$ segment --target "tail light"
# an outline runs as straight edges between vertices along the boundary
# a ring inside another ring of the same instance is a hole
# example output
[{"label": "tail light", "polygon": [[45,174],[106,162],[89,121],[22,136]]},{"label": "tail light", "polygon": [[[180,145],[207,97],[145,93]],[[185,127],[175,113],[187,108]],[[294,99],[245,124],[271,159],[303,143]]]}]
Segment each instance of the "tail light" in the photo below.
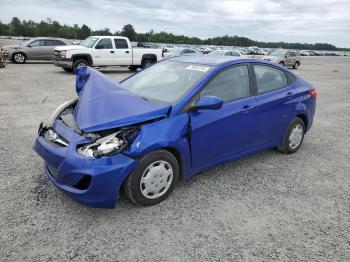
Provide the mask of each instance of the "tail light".
[{"label": "tail light", "polygon": [[317,94],[316,89],[312,89],[309,93],[311,97],[315,97],[316,99]]}]

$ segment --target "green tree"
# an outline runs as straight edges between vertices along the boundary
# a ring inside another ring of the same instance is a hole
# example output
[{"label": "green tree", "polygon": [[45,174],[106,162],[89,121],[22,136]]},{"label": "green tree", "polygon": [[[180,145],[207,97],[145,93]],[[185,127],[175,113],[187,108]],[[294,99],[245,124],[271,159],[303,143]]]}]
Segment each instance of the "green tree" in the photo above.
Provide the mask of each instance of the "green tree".
[{"label": "green tree", "polygon": [[126,24],[128,25],[124,25],[123,29],[122,27],[121,35],[125,37],[128,37],[130,41],[136,41],[137,39],[137,34],[134,28],[131,24]]}]

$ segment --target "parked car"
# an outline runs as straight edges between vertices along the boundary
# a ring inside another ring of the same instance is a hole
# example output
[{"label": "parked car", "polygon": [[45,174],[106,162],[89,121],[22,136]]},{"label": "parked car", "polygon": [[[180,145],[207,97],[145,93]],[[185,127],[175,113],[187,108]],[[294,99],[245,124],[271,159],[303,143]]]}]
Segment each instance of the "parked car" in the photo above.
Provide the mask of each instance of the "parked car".
[{"label": "parked car", "polygon": [[270,61],[274,63],[279,64],[286,67],[293,67],[294,69],[298,69],[301,63],[301,59],[298,53],[294,51],[274,50],[276,51],[271,52],[268,56],[264,56],[263,59],[263,60],[268,61]]},{"label": "parked car", "polygon": [[128,38],[117,36],[91,36],[84,40],[80,45],[62,46],[54,49],[52,60],[56,66],[61,67],[66,71],[71,72],[76,70],[78,66],[106,67],[111,66],[128,66],[130,70],[134,71],[140,67],[145,68],[162,59],[163,53],[163,49],[141,48],[133,48]]},{"label": "parked car", "polygon": [[191,55],[202,55],[203,53],[192,48],[175,48],[169,52],[165,53],[164,54],[164,58],[174,57],[174,56]]},{"label": "parked car", "polygon": [[20,45],[12,45],[2,46],[3,54],[7,59],[12,61],[15,63],[21,64],[26,63],[27,60],[51,60],[52,54],[55,47],[60,46],[64,46],[70,43],[66,40],[61,38],[37,37],[24,42]]},{"label": "parked car", "polygon": [[230,160],[237,159],[257,151],[277,147],[282,153],[293,154],[300,148],[306,132],[311,128],[316,107],[316,91],[311,85],[284,67],[263,61],[250,59],[234,59],[229,57],[191,56],[180,56],[164,60],[118,83],[100,72],[88,67],[82,67],[77,70],[76,90],[79,97],[65,103],[58,108],[49,123],[40,125],[34,149],[45,160],[45,171],[49,179],[53,184],[76,200],[84,204],[97,207],[114,207],[119,195],[119,191],[123,188],[128,199],[135,203],[146,206],[159,203],[168,197],[178,180],[190,177],[204,170]]},{"label": "parked car", "polygon": [[230,50],[215,50],[208,54],[208,55],[212,56],[210,55],[219,56],[232,56],[237,57],[241,56],[239,52],[238,51]]}]

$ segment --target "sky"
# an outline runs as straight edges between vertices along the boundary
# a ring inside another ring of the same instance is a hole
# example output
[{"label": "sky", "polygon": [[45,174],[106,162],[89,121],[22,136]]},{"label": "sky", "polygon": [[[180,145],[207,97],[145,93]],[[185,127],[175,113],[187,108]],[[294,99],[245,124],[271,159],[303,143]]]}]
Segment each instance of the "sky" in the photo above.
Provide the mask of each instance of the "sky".
[{"label": "sky", "polygon": [[204,38],[226,35],[235,35],[247,37],[259,41],[276,41],[310,43],[330,43],[340,47],[350,47],[350,0],[259,0],[234,0],[230,1],[196,0],[132,0],[128,1],[98,0],[0,0],[0,21],[8,23],[14,15],[21,19],[30,19],[37,21],[48,18],[56,20],[62,24],[85,24],[93,29],[110,28],[111,32],[120,31],[124,24],[132,24],[137,32],[147,32],[152,29],[157,32],[162,31]]}]

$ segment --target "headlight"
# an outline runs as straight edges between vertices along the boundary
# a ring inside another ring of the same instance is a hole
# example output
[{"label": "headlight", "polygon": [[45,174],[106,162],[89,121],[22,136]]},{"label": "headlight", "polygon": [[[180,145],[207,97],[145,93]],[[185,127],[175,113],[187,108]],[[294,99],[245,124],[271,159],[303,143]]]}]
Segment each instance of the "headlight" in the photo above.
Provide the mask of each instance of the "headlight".
[{"label": "headlight", "polygon": [[77,148],[78,153],[84,156],[89,157],[97,157],[106,156],[119,151],[124,145],[124,141],[116,136],[122,132],[117,132],[102,138],[98,139],[94,142],[90,144],[84,145],[80,147]]},{"label": "headlight", "polygon": [[61,51],[60,55],[61,57],[62,58],[66,58],[66,55],[67,51]]},{"label": "headlight", "polygon": [[108,135],[98,139],[92,143],[81,145],[77,147],[77,152],[81,155],[87,157],[93,157],[98,158],[104,156],[108,156],[117,154],[133,141],[136,137],[140,129],[136,127],[129,127],[121,130],[112,134]]}]

